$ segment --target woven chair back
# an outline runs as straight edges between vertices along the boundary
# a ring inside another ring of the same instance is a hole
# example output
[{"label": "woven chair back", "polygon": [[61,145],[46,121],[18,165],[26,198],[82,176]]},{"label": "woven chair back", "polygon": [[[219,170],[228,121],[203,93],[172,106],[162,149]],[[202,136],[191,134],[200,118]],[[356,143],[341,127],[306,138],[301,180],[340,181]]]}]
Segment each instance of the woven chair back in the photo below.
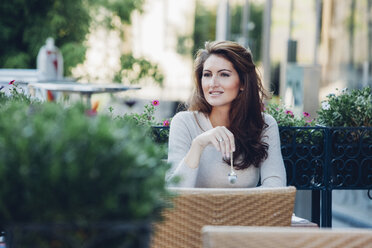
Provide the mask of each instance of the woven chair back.
[{"label": "woven chair back", "polygon": [[163,210],[163,221],[158,223],[154,224],[154,232],[152,238],[152,248],[198,248],[202,247],[201,232],[202,227],[208,225],[251,226],[290,226],[294,205],[296,189],[293,187],[285,187],[281,188],[260,188],[238,189],[186,189],[176,188],[170,189],[178,195],[172,199],[173,208]]},{"label": "woven chair back", "polygon": [[326,229],[304,228],[278,227],[257,227],[217,226],[206,226],[202,229],[203,241],[203,248],[284,248],[318,248],[322,247],[333,248],[372,248],[372,229],[366,229],[349,228],[345,229]]}]

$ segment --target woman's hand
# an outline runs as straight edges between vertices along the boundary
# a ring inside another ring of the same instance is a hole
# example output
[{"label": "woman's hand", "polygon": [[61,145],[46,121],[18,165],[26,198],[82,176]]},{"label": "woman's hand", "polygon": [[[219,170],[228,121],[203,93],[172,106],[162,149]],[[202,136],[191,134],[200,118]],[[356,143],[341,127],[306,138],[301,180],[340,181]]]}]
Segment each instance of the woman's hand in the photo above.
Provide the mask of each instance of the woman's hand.
[{"label": "woman's hand", "polygon": [[235,151],[235,145],[234,136],[231,131],[229,131],[226,127],[222,126],[218,126],[201,134],[194,139],[195,144],[196,142],[203,150],[207,145],[211,144],[227,158],[231,157],[230,156],[230,153]]}]

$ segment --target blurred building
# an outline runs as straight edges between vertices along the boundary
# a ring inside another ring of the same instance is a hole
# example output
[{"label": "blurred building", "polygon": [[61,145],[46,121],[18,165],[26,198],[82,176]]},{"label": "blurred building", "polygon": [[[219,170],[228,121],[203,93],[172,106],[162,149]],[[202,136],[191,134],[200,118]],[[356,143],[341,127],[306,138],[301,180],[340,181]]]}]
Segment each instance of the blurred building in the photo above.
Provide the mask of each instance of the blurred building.
[{"label": "blurred building", "polygon": [[341,88],[345,87],[354,88],[360,88],[371,84],[372,80],[371,75],[372,53],[372,0],[344,0],[340,1],[330,0],[324,0],[323,5],[321,43],[320,57],[323,69],[322,74],[322,85],[325,90],[321,94],[327,94],[327,89],[331,90],[336,87]]},{"label": "blurred building", "polygon": [[[372,36],[372,0],[314,0],[310,1],[280,0],[274,0],[273,5],[272,16],[271,63],[275,65],[280,61],[288,62],[288,56],[294,53],[296,63],[304,65],[320,65],[321,75],[317,92],[318,97],[317,102],[323,101],[328,93],[336,93],[336,88],[340,89],[347,88],[361,88],[372,84],[371,75],[372,52],[371,54]],[[295,41],[296,45],[295,50],[288,51],[294,47],[289,46],[288,40]]]},{"label": "blurred building", "polygon": [[[84,69],[80,68],[75,71],[77,76],[90,75],[88,79],[109,79],[113,77],[113,70],[117,69],[119,57],[118,49],[132,51],[135,56],[147,58],[158,63],[165,76],[164,89],[154,86],[147,85],[141,93],[145,97],[157,97],[172,100],[186,100],[192,89],[192,69],[194,46],[200,47],[207,40],[217,39],[217,36],[240,42],[250,48],[264,78],[268,79],[266,83],[275,93],[283,96],[285,89],[285,68],[288,62],[308,68],[317,65],[319,70],[319,84],[311,89],[316,100],[309,101],[318,103],[337,88],[359,88],[371,84],[372,38],[372,21],[371,0],[311,0],[305,1],[291,0],[152,0],[146,1],[143,12],[133,13],[131,26],[125,28],[125,43],[120,42],[118,32],[99,29],[94,32],[88,42],[90,47]],[[209,34],[201,37],[200,33],[194,34],[197,30]],[[208,18],[196,18],[204,14],[211,16]],[[197,37],[206,39],[196,41]],[[204,6],[207,10],[200,10]],[[317,109],[317,105],[311,109]],[[313,81],[311,77],[308,81]]]}]

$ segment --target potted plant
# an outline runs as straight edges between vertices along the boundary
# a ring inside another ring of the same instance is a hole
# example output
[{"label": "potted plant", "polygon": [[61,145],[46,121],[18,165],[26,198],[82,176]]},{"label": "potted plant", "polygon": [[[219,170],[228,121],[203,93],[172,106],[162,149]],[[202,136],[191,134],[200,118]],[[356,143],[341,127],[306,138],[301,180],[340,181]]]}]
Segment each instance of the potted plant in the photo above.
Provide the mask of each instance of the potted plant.
[{"label": "potted plant", "polygon": [[330,146],[331,168],[331,173],[333,177],[332,183],[334,187],[340,188],[353,186],[354,187],[360,187],[368,185],[372,186],[372,180],[369,175],[371,170],[369,163],[371,163],[372,125],[372,96],[370,87],[366,87],[361,89],[355,89],[350,91],[346,88],[335,94],[329,94],[326,100],[322,102],[322,108],[318,112],[318,123],[323,126],[329,128]]},{"label": "potted plant", "polygon": [[[97,114],[93,115],[81,104],[76,104],[66,107],[50,102],[27,102],[18,100],[0,93],[0,206],[0,229],[5,231],[5,239],[8,247],[147,247],[150,233],[150,223],[158,218],[161,210],[165,205],[164,197],[167,193],[165,186],[165,173],[169,167],[162,159],[166,151],[144,134],[142,128],[129,120],[113,118],[107,115]],[[143,233],[146,237],[137,237]]]},{"label": "potted plant", "polygon": [[156,120],[154,115],[157,107],[161,104],[159,100],[152,100],[151,102],[145,105],[142,113],[127,113],[122,116],[118,116],[117,118],[121,118],[134,121],[138,125],[145,128],[154,141],[160,145],[166,146],[168,141],[169,130],[169,126],[172,119],[164,119],[160,122]]},{"label": "potted plant", "polygon": [[322,181],[321,163],[319,161],[324,153],[324,132],[318,128],[314,127],[316,122],[307,112],[303,112],[301,115],[297,115],[292,111],[282,104],[270,103],[265,108],[265,112],[273,116],[278,123],[281,143],[281,149],[286,169],[287,177],[287,181],[289,185],[295,185],[298,189],[310,187],[317,185]]},{"label": "potted plant", "polygon": [[372,127],[372,102],[371,87],[366,87],[362,89],[355,89],[350,91],[346,88],[342,90],[337,94],[329,94],[326,100],[322,102],[322,108],[318,112],[318,117],[317,122],[322,125],[332,127]]}]

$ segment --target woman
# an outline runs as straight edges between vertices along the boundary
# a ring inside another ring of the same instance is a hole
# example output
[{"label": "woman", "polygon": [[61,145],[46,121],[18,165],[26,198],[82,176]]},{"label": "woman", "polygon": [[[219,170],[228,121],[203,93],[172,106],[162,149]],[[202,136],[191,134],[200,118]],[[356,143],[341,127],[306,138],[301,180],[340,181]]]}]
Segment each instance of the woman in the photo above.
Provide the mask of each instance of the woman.
[{"label": "woman", "polygon": [[[262,113],[263,107],[262,99],[266,96],[249,51],[233,41],[207,42],[204,50],[199,50],[195,62],[195,89],[188,110],[175,115],[170,126],[168,160],[172,165],[167,177],[169,180],[175,177],[180,177],[180,181],[177,185],[181,187],[256,187],[260,178],[262,186],[269,187],[286,186],[286,174],[280,148],[280,142],[277,122],[269,115]],[[233,162],[237,179],[235,184],[228,180],[230,169],[231,155],[233,155]]]}]

